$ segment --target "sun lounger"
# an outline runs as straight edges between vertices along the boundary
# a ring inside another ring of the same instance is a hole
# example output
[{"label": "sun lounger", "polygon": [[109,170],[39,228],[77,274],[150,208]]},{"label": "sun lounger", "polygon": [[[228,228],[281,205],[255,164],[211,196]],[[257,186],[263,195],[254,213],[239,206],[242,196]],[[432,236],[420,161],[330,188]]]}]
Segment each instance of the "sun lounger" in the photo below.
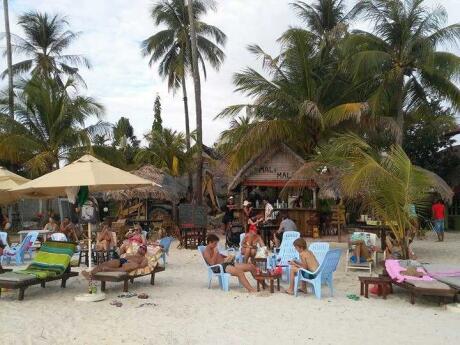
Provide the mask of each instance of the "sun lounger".
[{"label": "sun lounger", "polygon": [[[401,280],[401,276],[395,274],[394,265],[396,261],[402,266],[399,267],[405,267],[405,262],[402,260],[387,260],[385,266],[384,275],[391,277],[391,283],[408,291],[410,295],[410,303],[414,305],[416,296],[434,296],[439,298],[439,304],[443,303],[446,297],[451,298],[456,302],[457,295],[460,291],[436,279],[434,279],[427,274],[420,278],[411,277],[407,277]],[[418,271],[424,271],[423,267],[419,264]],[[417,264],[416,262],[411,262]]]},{"label": "sun lounger", "polygon": [[123,282],[123,292],[128,292],[128,283],[130,280],[132,284],[135,279],[143,277],[150,276],[150,284],[154,286],[155,278],[155,274],[161,272],[165,271],[165,268],[160,266],[155,267],[150,273],[135,275],[130,275],[125,272],[100,272],[94,275],[93,280],[101,281],[101,291],[106,291],[106,282]]},{"label": "sun lounger", "polygon": [[128,283],[130,280],[132,284],[135,279],[143,277],[150,276],[150,284],[154,285],[155,278],[155,274],[161,272],[166,271],[164,267],[158,265],[158,263],[163,254],[163,250],[159,250],[147,255],[148,266],[144,268],[128,273],[124,272],[101,272],[97,273],[93,276],[93,280],[101,281],[101,291],[105,291],[106,287],[106,282],[123,282],[123,291],[126,292],[128,291]]},{"label": "sun lounger", "polygon": [[24,270],[19,270],[14,272],[10,271],[0,274],[0,288],[15,289],[19,289],[18,300],[23,300],[25,289],[34,285],[41,285],[44,289],[46,282],[61,280],[61,287],[66,288],[66,281],[70,278],[78,275],[78,273],[70,271],[70,259],[76,247],[76,243],[47,241],[41,248],[33,262]]}]

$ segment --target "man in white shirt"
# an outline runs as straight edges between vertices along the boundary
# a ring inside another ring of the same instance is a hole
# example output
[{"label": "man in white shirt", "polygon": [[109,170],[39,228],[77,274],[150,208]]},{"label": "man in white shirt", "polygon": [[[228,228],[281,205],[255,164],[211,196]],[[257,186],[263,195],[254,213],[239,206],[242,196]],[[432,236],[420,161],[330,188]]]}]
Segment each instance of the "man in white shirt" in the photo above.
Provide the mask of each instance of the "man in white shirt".
[{"label": "man in white shirt", "polygon": [[290,219],[288,214],[285,212],[282,217],[283,220],[281,221],[279,229],[273,234],[273,240],[275,244],[275,247],[279,247],[281,243],[284,231],[298,231],[297,227],[295,223],[292,219]]}]

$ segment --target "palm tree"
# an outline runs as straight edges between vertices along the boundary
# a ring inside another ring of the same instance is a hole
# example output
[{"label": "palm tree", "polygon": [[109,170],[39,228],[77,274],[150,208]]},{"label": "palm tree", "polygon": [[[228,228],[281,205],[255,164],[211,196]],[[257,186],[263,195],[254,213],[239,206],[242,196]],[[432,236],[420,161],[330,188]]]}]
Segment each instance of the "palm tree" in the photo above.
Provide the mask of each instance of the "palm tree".
[{"label": "palm tree", "polygon": [[334,172],[339,182],[337,186],[339,194],[346,199],[356,199],[360,201],[364,212],[370,212],[389,226],[401,245],[405,257],[409,258],[408,246],[409,240],[414,234],[415,228],[410,212],[410,205],[414,203],[420,211],[429,207],[433,188],[437,191],[446,199],[452,198],[453,193],[449,186],[439,177],[433,173],[413,165],[408,157],[400,146],[394,145],[384,152],[372,147],[357,135],[348,133],[336,137],[326,143],[319,146],[317,155],[294,175],[295,180],[301,176],[305,178],[317,178],[325,172],[325,167]]},{"label": "palm tree", "polygon": [[[373,33],[357,30],[347,39],[346,51],[350,52],[347,67],[354,79],[355,84],[362,85],[362,92],[367,94],[369,104],[373,112],[395,117],[402,134],[405,114],[422,103],[429,104],[430,100],[437,99],[449,102],[455,109],[460,109],[460,91],[453,82],[460,74],[460,58],[452,53],[437,50],[440,46],[450,43],[457,43],[460,38],[460,24],[445,26],[447,14],[444,8],[440,6],[430,10],[423,6],[425,0],[360,0],[353,10],[355,14],[360,14],[374,24]],[[397,143],[402,144],[402,135],[397,138]]]},{"label": "palm tree", "polygon": [[6,41],[7,45],[6,50],[7,59],[8,81],[8,93],[9,111],[9,115],[14,118],[14,91],[13,86],[12,63],[12,55],[11,36],[9,23],[9,19],[8,0],[3,0],[4,13],[5,29]]},{"label": "palm tree", "polygon": [[[173,91],[181,87],[183,95],[185,119],[187,150],[190,150],[190,132],[188,102],[186,82],[187,74],[191,72],[192,66],[190,31],[189,19],[184,0],[161,0],[154,5],[151,11],[152,20],[156,26],[162,25],[167,28],[159,31],[142,42],[142,52],[144,56],[150,56],[149,65],[160,61],[158,68],[159,75],[168,80],[168,88]],[[226,42],[226,35],[216,27],[205,23],[201,19],[209,10],[214,8],[213,1],[198,0],[193,2],[193,10],[197,35],[197,41],[198,59],[205,78],[206,78],[206,62],[216,69],[222,65],[225,55],[221,48]]]},{"label": "palm tree", "polygon": [[[70,77],[63,86],[54,79],[36,77],[28,81],[23,82],[17,95],[15,114],[15,119],[5,115],[0,115],[0,156],[14,163],[23,164],[33,177],[59,167],[60,161],[67,159],[72,150],[78,147],[90,147],[92,135],[107,133],[108,125],[100,121],[93,125],[87,126],[86,121],[93,118],[100,118],[103,113],[103,107],[92,98],[78,95],[75,83]],[[0,103],[5,107],[6,102],[4,100]]]},{"label": "palm tree", "polygon": [[152,130],[145,138],[149,145],[145,148],[140,149],[136,156],[135,160],[137,164],[151,164],[166,171],[173,176],[179,176],[186,172],[190,162],[190,151],[186,152],[186,143],[184,135],[182,133],[166,128],[162,128],[162,130]]},{"label": "palm tree", "polygon": [[[52,77],[60,79],[62,75],[71,76],[74,81],[78,81],[84,84],[83,80],[78,72],[80,66],[91,68],[89,60],[80,55],[68,55],[63,52],[79,37],[80,33],[71,32],[68,28],[69,24],[66,18],[58,15],[50,16],[46,13],[42,13],[38,12],[28,12],[20,16],[18,22],[25,34],[25,38],[16,35],[12,35],[13,42],[12,46],[12,50],[16,53],[27,56],[27,59],[12,65],[13,75],[31,71],[33,75],[40,75],[48,78]],[[1,76],[3,79],[9,73],[6,69]]]},{"label": "palm tree", "polygon": [[280,40],[283,48],[280,56],[273,58],[258,46],[250,46],[249,50],[262,60],[262,66],[267,76],[251,68],[246,68],[243,72],[235,74],[234,79],[236,90],[253,99],[250,103],[230,106],[223,110],[217,117],[236,117],[244,109],[252,121],[244,125],[244,135],[239,127],[225,133],[226,141],[234,133],[233,140],[234,145],[231,155],[231,165],[235,169],[245,163],[250,157],[271,146],[284,142],[300,154],[306,157],[330,129],[337,129],[338,125],[362,118],[366,113],[366,104],[345,98],[344,84],[335,72],[319,73],[322,68],[321,59],[317,59],[317,46],[309,31],[301,29],[290,29]]}]

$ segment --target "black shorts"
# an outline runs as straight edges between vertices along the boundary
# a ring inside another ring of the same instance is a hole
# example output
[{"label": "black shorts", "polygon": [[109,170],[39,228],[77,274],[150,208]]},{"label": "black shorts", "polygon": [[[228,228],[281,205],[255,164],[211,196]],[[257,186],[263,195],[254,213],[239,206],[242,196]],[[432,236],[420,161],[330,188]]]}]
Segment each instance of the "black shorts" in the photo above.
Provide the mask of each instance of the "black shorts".
[{"label": "black shorts", "polygon": [[[229,266],[234,266],[234,262],[230,262],[226,263],[222,263],[222,265],[221,263],[224,273],[226,272],[226,268]],[[219,267],[213,267],[212,269],[213,273],[221,273]]]},{"label": "black shorts", "polygon": [[233,221],[233,217],[228,215],[224,215],[223,220],[222,218],[222,223],[226,225],[231,222]]},{"label": "black shorts", "polygon": [[120,262],[120,267],[119,265],[120,269],[124,264],[128,262],[129,261],[125,258],[120,258],[119,260]]}]

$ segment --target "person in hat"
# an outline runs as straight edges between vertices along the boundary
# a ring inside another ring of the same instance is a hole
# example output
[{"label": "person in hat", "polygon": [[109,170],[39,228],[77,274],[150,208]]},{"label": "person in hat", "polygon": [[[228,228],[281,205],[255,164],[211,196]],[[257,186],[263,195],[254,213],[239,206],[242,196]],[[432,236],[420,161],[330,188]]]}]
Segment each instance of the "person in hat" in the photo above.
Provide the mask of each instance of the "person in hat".
[{"label": "person in hat", "polygon": [[93,276],[99,272],[124,272],[128,273],[132,271],[146,267],[148,265],[148,261],[146,257],[147,249],[147,245],[141,245],[138,249],[137,254],[127,255],[123,258],[115,259],[107,261],[95,267],[90,271],[82,271],[82,275],[88,280],[92,278]]},{"label": "person in hat", "polygon": [[229,230],[234,219],[234,211],[235,207],[234,200],[233,196],[229,196],[231,197],[228,197],[226,205],[224,207],[224,216],[222,220],[223,226],[223,233],[226,234],[228,230]]},{"label": "person in hat", "polygon": [[254,214],[253,208],[251,204],[252,203],[247,200],[246,199],[243,203],[242,223],[244,232],[247,232],[249,224],[249,219],[254,216],[253,212]]}]

